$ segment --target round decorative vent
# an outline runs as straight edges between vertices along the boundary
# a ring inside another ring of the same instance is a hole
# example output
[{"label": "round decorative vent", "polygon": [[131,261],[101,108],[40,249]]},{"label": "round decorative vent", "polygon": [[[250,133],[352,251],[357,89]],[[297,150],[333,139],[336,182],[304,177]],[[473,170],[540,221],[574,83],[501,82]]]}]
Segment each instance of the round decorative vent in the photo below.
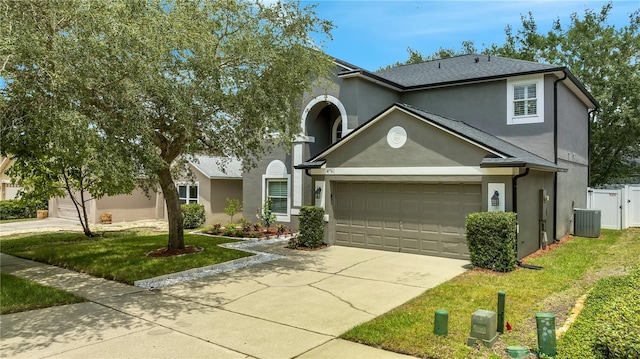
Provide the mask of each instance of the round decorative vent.
[{"label": "round decorative vent", "polygon": [[387,141],[389,145],[393,148],[399,148],[403,146],[406,142],[407,138],[407,132],[403,127],[399,126],[395,126],[388,131],[387,137]]}]

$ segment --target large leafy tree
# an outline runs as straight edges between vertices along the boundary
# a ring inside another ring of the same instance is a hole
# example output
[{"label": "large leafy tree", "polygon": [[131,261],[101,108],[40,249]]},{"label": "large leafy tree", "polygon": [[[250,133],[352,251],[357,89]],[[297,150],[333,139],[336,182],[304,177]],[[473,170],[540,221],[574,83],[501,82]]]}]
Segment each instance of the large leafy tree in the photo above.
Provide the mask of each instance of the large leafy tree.
[{"label": "large leafy tree", "polygon": [[[57,48],[64,44],[47,35],[55,32],[55,27],[64,28],[69,18],[61,16],[54,22],[46,22],[55,19],[43,4],[16,3],[2,3],[3,29],[0,45],[2,65],[0,75],[7,84],[0,91],[0,138],[1,144],[0,153],[15,160],[8,173],[25,191],[21,197],[26,200],[37,200],[59,196],[68,196],[74,206],[85,235],[94,236],[89,224],[88,211],[88,202],[109,195],[129,193],[134,189],[134,159],[124,150],[122,139],[106,137],[92,119],[78,111],[76,102],[66,90],[65,67],[58,65],[67,61],[64,48]],[[60,13],[70,12],[72,3],[60,3]],[[21,18],[13,17],[12,11],[24,11]],[[39,27],[43,31],[29,31]]]},{"label": "large leafy tree", "polygon": [[[328,36],[332,24],[316,17],[312,7],[302,7],[295,2],[268,4],[244,0],[162,1],[121,0],[105,2],[82,0],[35,0],[20,2],[2,0],[3,22],[2,57],[4,68],[1,76],[8,80],[2,94],[9,107],[29,108],[30,120],[44,123],[52,107],[69,109],[90,120],[90,129],[96,129],[99,137],[119,144],[123,154],[116,157],[120,160],[132,159],[137,176],[148,185],[159,184],[166,202],[169,225],[169,249],[184,249],[182,217],[172,169],[195,154],[207,154],[238,157],[249,168],[267,147],[289,141],[299,130],[299,107],[302,94],[316,78],[326,76],[331,62],[311,41],[310,34],[314,32]],[[47,102],[33,106],[30,96],[18,96],[18,92],[39,92],[46,94]],[[63,125],[55,117],[52,126]],[[21,136],[30,137],[33,133],[22,131]]]}]

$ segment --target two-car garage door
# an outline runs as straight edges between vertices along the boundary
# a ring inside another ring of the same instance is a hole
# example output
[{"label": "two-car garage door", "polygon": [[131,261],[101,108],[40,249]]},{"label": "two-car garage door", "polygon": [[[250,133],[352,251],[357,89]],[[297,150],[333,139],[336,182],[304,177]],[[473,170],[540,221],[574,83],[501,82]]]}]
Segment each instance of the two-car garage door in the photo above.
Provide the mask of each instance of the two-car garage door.
[{"label": "two-car garage door", "polygon": [[465,234],[465,218],[468,213],[481,211],[481,184],[454,184],[334,182],[333,185],[336,244],[341,245],[464,259],[469,257]]}]

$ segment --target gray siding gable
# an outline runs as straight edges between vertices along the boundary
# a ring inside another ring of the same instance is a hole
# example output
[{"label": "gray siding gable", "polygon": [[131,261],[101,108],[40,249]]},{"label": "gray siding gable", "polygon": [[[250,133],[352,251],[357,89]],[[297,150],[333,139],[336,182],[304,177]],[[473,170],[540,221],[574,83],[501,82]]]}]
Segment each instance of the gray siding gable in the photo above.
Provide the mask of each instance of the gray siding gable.
[{"label": "gray siding gable", "polygon": [[[381,113],[357,128],[352,132],[304,164],[307,165],[313,162],[319,165],[331,153],[339,150],[346,142],[350,141],[358,136],[374,123],[386,117],[396,109],[412,115],[416,118],[436,126],[445,132],[464,140],[487,153],[485,160],[479,159],[474,165],[480,164],[484,167],[528,167],[551,171],[562,171],[555,164],[503,140],[460,121],[439,116],[404,104],[396,103]],[[349,160],[345,158],[340,161],[345,163]],[[435,165],[444,165],[443,162]],[[459,161],[460,165],[465,161]],[[465,165],[472,165],[471,162]]]},{"label": "gray siding gable", "polygon": [[511,77],[538,74],[548,74],[555,73],[559,77],[565,76],[573,92],[586,104],[592,108],[598,107],[597,102],[580,82],[566,67],[529,61],[507,58],[491,55],[469,54],[415,64],[403,65],[372,72],[350,64],[341,66],[344,70],[338,74],[341,78],[363,77],[372,82],[384,87],[390,88],[401,93],[431,88],[497,80]]}]

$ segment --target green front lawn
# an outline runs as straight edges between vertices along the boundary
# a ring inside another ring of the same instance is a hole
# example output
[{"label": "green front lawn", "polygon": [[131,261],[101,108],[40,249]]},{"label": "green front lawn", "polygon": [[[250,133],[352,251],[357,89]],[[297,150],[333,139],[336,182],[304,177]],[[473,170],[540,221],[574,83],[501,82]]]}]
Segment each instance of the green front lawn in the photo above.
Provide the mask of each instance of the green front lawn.
[{"label": "green front lawn", "polygon": [[32,281],[4,273],[0,273],[0,314],[5,314],[50,307],[52,306],[76,303],[87,301],[83,298],[75,295],[52,287],[44,286]]},{"label": "green front lawn", "polygon": [[[429,358],[486,358],[493,353],[505,358],[504,349],[507,345],[521,345],[537,348],[534,316],[537,311],[555,312],[559,321],[566,317],[576,298],[580,296],[601,277],[624,273],[637,263],[640,256],[640,229],[635,228],[624,231],[604,231],[600,239],[576,238],[551,251],[532,259],[528,263],[543,266],[544,270],[518,269],[509,273],[499,273],[477,270],[469,271],[443,284],[428,291],[399,307],[371,321],[356,327],[344,334],[342,338],[398,352]],[[496,311],[498,290],[505,290],[507,294],[505,319],[514,327],[513,331],[502,336],[493,350],[471,348],[465,345],[470,332],[471,314],[479,309]],[[433,334],[434,311],[442,308],[449,312],[449,336],[442,337]]]},{"label": "green front lawn", "polygon": [[140,231],[129,230],[120,232],[107,232],[102,236],[89,238],[80,233],[65,232],[61,233],[43,233],[27,235],[18,235],[4,239],[0,244],[0,251],[12,255],[58,266],[89,274],[130,284],[137,280],[145,279],[189,269],[211,265],[253,255],[246,252],[218,247],[217,244],[232,242],[234,240],[197,235],[185,234],[185,244],[205,248],[200,253],[164,258],[148,258],[146,253],[167,246],[168,234],[151,234]]}]

